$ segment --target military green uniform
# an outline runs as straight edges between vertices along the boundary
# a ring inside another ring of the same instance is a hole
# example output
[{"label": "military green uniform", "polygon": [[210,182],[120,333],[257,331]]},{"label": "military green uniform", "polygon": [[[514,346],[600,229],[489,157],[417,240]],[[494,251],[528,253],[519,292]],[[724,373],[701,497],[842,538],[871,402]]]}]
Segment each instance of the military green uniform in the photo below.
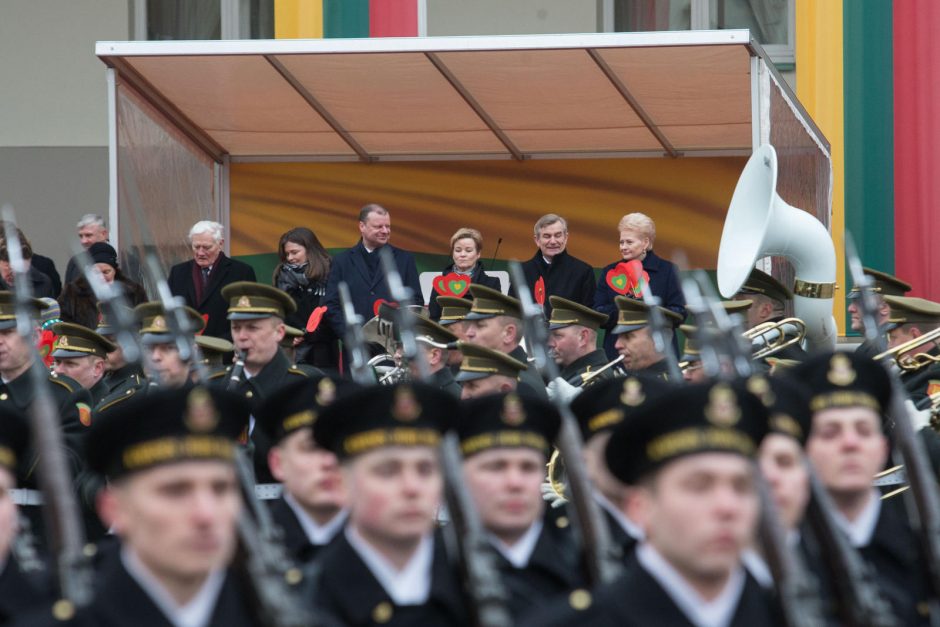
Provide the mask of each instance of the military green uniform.
[{"label": "military green uniform", "polygon": [[[51,352],[51,356],[55,359],[79,359],[95,357],[105,361],[107,354],[117,349],[116,345],[104,337],[86,327],[77,324],[61,322],[53,325],[53,332],[58,336]],[[92,406],[97,405],[109,392],[103,376],[92,387],[88,389],[92,399]]]},{"label": "military green uniform", "polygon": [[[912,289],[911,285],[895,276],[866,267],[862,271],[872,279],[872,291],[878,296],[882,298],[886,296],[903,296]],[[885,336],[888,330],[893,326],[889,323],[881,323],[878,328],[879,340],[864,340],[855,351],[863,357],[873,358],[884,350]],[[850,302],[860,298],[860,292],[858,286],[853,286],[846,297]]]},{"label": "military green uniform", "polygon": [[105,376],[102,380],[107,388],[107,392],[105,396],[109,396],[122,393],[127,389],[139,386],[144,381],[143,372],[140,366],[136,364],[126,364],[120,368],[109,372]]},{"label": "military green uniform", "polygon": [[[602,326],[607,322],[608,316],[578,303],[556,296],[549,296],[552,310],[549,322],[549,331],[574,326],[584,327],[597,333]],[[579,357],[561,369],[559,376],[566,382],[578,387],[583,386],[584,376],[600,369],[607,365],[608,361],[606,354],[601,348],[595,350]],[[615,368],[609,368],[599,375],[591,378],[588,385],[616,377],[618,372]]]},{"label": "military green uniform", "polygon": [[[617,324],[610,332],[615,335],[631,332],[645,327],[649,327],[651,323],[651,312],[650,307],[641,301],[623,296],[616,296],[615,300],[618,310],[618,317]],[[669,357],[665,354],[661,354],[661,359],[643,369],[633,370],[628,370],[628,374],[642,374],[669,380]],[[682,316],[664,307],[658,307],[666,323],[676,327],[682,322]]]}]

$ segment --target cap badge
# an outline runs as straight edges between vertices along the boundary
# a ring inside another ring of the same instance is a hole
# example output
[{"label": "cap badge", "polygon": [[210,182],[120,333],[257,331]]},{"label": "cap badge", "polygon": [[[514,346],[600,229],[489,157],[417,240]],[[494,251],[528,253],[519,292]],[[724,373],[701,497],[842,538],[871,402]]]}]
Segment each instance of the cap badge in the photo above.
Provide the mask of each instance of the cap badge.
[{"label": "cap badge", "polygon": [[830,368],[827,374],[827,380],[834,385],[843,387],[851,384],[856,380],[857,375],[848,357],[843,354],[836,353],[830,361]]},{"label": "cap badge", "polygon": [[330,404],[335,400],[336,394],[336,387],[334,382],[328,378],[324,378],[319,381],[316,399],[317,403],[321,406],[326,406]]},{"label": "cap badge", "polygon": [[68,337],[63,335],[58,338],[57,346],[60,347],[69,347],[68,338]]},{"label": "cap badge", "polygon": [[392,410],[392,416],[399,421],[408,422],[413,421],[419,417],[421,413],[421,407],[418,403],[413,391],[410,387],[401,387],[396,390]]},{"label": "cap badge", "polygon": [[187,407],[184,422],[188,429],[194,432],[199,432],[203,433],[211,431],[218,425],[218,415],[214,404],[208,391],[202,388],[195,388],[189,395],[187,399]]},{"label": "cap badge", "polygon": [[156,316],[153,321],[152,326],[154,329],[161,330],[167,330],[167,324],[165,318],[162,316]]},{"label": "cap badge", "polygon": [[500,416],[505,424],[512,426],[517,426],[521,424],[525,421],[526,417],[521,401],[515,394],[510,394],[505,397],[503,404],[503,410]]},{"label": "cap badge", "polygon": [[251,303],[250,298],[246,295],[242,295],[238,300],[236,306],[242,308],[251,307]]},{"label": "cap badge", "polygon": [[770,407],[776,400],[769,383],[764,377],[758,376],[753,376],[747,380],[747,390],[759,398],[766,407]]},{"label": "cap badge", "polygon": [[704,412],[707,419],[715,425],[721,427],[730,427],[737,423],[741,414],[736,395],[730,387],[724,384],[717,384],[709,391],[709,400]]},{"label": "cap badge", "polygon": [[622,393],[620,399],[623,404],[632,407],[640,406],[646,399],[645,395],[643,392],[642,383],[638,380],[634,378],[628,378],[624,383]]}]

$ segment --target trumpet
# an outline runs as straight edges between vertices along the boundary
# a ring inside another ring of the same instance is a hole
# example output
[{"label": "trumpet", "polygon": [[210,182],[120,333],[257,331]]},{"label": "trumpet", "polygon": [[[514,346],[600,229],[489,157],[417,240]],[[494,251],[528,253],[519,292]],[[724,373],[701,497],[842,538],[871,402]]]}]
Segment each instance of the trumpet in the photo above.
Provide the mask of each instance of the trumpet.
[{"label": "trumpet", "polygon": [[806,334],[806,325],[804,321],[798,318],[793,317],[774,322],[764,322],[744,332],[743,336],[753,344],[759,347],[753,354],[753,359],[762,359],[773,355],[788,347],[802,342]]},{"label": "trumpet", "polygon": [[900,369],[907,371],[915,371],[933,363],[940,362],[940,357],[930,355],[927,351],[916,353],[912,355],[904,355],[912,350],[936,341],[940,340],[940,327],[885,351],[875,356],[874,360],[879,361],[886,358],[892,358]]}]

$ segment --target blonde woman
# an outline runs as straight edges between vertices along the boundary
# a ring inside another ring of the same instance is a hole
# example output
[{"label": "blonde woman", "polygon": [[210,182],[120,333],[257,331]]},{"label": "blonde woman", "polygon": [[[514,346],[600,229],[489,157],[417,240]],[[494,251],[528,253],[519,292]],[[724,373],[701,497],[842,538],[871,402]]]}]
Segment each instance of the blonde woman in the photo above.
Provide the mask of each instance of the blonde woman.
[{"label": "blonde woman", "polygon": [[[648,275],[649,284],[653,295],[658,297],[663,306],[685,317],[685,302],[680,283],[676,266],[655,254],[653,249],[656,233],[655,224],[651,218],[644,214],[636,212],[624,215],[618,225],[620,259],[604,267],[601,272],[595,293],[593,309],[609,315],[608,323],[605,327],[608,331],[617,324],[617,309],[614,299],[619,293],[612,288],[607,279],[608,272],[620,263],[638,259],[642,264],[643,271]],[[608,332],[604,341],[604,348],[610,360],[616,358],[618,353],[614,346],[617,337]]]},{"label": "blonde woman", "polygon": [[[471,283],[479,284],[497,290],[501,289],[499,280],[486,274],[481,259],[483,244],[482,234],[477,229],[462,227],[455,232],[450,241],[452,260],[441,272],[442,276],[454,273],[458,275],[468,277]],[[436,297],[442,293],[436,289],[432,292],[429,304],[429,314],[432,320],[440,320],[441,310]],[[471,298],[468,290],[462,297]]]}]

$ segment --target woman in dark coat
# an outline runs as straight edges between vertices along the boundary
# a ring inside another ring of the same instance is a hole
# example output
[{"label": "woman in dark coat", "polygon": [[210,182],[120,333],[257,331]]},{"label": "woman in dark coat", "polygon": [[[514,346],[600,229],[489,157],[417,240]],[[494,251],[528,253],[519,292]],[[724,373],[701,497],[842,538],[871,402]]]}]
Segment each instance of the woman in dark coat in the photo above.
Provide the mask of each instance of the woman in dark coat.
[{"label": "woman in dark coat", "polygon": [[[648,276],[651,293],[658,298],[662,306],[679,314],[684,318],[686,314],[685,303],[676,266],[656,255],[653,251],[655,236],[655,222],[643,213],[632,213],[623,216],[618,226],[621,259],[605,266],[601,272],[595,294],[594,309],[609,316],[608,321],[604,328],[608,331],[604,341],[604,348],[609,359],[614,359],[619,355],[614,345],[617,337],[610,334],[609,330],[616,326],[618,315],[614,298],[621,293],[617,291],[608,283],[607,276],[618,264],[636,259],[641,260],[643,270]],[[678,351],[678,345],[674,335],[674,348]]]},{"label": "woman in dark coat", "polygon": [[[336,336],[323,316],[326,308],[321,306],[332,261],[329,255],[313,231],[305,227],[296,227],[283,234],[279,240],[278,251],[280,262],[274,272],[273,279],[274,286],[288,293],[297,304],[297,311],[286,318],[284,323],[305,331],[304,337],[294,338],[296,363],[303,363],[323,369],[338,370],[339,350]],[[314,330],[307,332],[308,322]]]},{"label": "woman in dark coat", "polygon": [[[61,311],[61,319],[65,322],[70,322],[82,325],[94,330],[97,326],[98,320],[97,298],[84,276],[81,275],[73,281],[66,283],[58,299]],[[144,287],[124,275],[119,266],[115,249],[107,242],[96,242],[86,251],[107,283],[117,282],[123,285],[125,297],[128,303],[132,307],[147,301],[147,296]]]},{"label": "woman in dark coat", "polygon": [[[464,227],[457,230],[451,238],[452,263],[447,265],[441,272],[441,278],[451,274],[455,274],[462,278],[469,278],[469,283],[479,284],[497,290],[502,289],[498,278],[487,275],[480,260],[483,244],[482,235],[478,230]],[[429,315],[432,320],[439,321],[441,314],[441,308],[436,299],[438,295],[461,296],[468,299],[472,298],[468,290],[458,293],[453,292],[454,286],[448,285],[449,281],[442,279],[437,279],[431,293],[429,305]]]}]

